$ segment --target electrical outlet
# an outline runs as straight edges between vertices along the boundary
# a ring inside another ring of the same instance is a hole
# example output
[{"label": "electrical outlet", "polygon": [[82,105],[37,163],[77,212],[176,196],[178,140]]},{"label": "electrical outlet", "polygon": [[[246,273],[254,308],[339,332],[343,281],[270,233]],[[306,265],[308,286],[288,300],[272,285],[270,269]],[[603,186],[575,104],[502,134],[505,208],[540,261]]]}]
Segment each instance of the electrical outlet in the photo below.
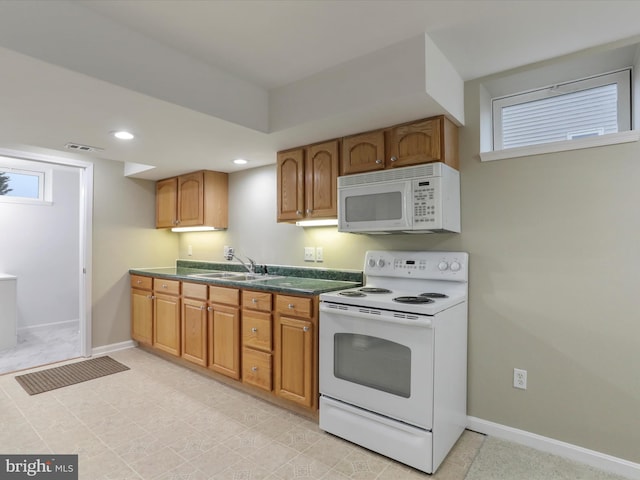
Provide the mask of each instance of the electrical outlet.
[{"label": "electrical outlet", "polygon": [[232,255],[234,254],[234,250],[233,247],[229,246],[224,246],[223,254],[225,259],[230,260],[232,259]]},{"label": "electrical outlet", "polygon": [[316,247],[316,261],[319,262],[323,262],[323,247]]},{"label": "electrical outlet", "polygon": [[188,256],[192,256],[193,254],[193,252],[192,245],[188,245],[188,253],[187,251]]},{"label": "electrical outlet", "polygon": [[315,261],[315,248],[313,247],[304,247],[304,261],[312,262]]},{"label": "electrical outlet", "polygon": [[514,368],[513,375],[513,387],[516,388],[526,390],[527,388],[527,371],[525,370]]}]

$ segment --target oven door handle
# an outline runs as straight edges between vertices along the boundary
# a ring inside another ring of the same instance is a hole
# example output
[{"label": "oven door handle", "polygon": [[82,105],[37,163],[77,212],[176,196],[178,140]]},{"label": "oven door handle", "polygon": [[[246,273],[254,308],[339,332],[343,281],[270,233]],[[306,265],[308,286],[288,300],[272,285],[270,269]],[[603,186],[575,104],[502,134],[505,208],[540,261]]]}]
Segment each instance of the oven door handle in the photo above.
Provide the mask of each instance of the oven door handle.
[{"label": "oven door handle", "polygon": [[[336,308],[330,306],[326,303],[320,302],[319,310],[322,312],[331,313],[335,315],[346,316],[371,320],[375,320],[385,322],[391,322],[410,326],[426,328],[432,327],[432,321],[430,317],[420,316],[415,316],[411,314],[402,314],[400,313],[396,315],[392,312],[384,312],[374,309],[361,309],[357,307]],[[381,312],[381,316],[363,311],[362,310]],[[415,318],[406,318],[406,316],[413,317]]]}]

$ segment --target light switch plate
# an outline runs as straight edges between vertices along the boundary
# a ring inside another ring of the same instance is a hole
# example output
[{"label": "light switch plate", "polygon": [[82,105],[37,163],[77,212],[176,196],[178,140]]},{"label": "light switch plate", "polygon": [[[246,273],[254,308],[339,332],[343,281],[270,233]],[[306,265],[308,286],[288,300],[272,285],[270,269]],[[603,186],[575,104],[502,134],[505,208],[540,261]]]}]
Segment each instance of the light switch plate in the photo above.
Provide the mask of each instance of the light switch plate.
[{"label": "light switch plate", "polygon": [[316,247],[316,261],[319,262],[323,262],[323,247]]},{"label": "light switch plate", "polygon": [[311,262],[315,261],[315,248],[313,247],[304,247],[304,261],[308,261]]}]

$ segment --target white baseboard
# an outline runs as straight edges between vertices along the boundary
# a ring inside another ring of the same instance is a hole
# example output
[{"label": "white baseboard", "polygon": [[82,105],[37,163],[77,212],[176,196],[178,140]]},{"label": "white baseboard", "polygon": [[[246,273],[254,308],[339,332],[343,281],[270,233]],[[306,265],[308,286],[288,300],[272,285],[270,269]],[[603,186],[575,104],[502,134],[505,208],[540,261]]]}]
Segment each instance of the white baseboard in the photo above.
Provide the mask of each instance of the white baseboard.
[{"label": "white baseboard", "polygon": [[18,327],[18,332],[22,331],[54,326],[61,326],[59,327],[68,326],[72,326],[77,325],[79,329],[79,319],[71,320],[42,324],[30,325],[27,326]]},{"label": "white baseboard", "polygon": [[467,416],[467,428],[474,431],[506,440],[582,463],[604,471],[623,476],[635,480],[640,480],[640,464],[632,462],[578,446],[525,431],[488,421],[479,418]]},{"label": "white baseboard", "polygon": [[91,354],[93,356],[103,355],[125,349],[132,348],[137,346],[137,342],[132,340],[128,340],[123,342],[112,344],[102,346],[93,348]]}]

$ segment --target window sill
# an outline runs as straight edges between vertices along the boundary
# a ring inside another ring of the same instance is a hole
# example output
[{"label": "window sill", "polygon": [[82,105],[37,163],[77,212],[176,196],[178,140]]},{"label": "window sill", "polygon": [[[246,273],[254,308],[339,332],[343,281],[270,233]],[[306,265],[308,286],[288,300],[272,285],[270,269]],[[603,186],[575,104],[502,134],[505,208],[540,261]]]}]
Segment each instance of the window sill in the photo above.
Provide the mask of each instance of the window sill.
[{"label": "window sill", "polygon": [[624,143],[637,142],[640,138],[640,131],[636,130],[627,131],[598,136],[575,140],[569,140],[537,145],[485,152],[480,152],[480,161],[492,161],[551,153],[589,148]]}]

